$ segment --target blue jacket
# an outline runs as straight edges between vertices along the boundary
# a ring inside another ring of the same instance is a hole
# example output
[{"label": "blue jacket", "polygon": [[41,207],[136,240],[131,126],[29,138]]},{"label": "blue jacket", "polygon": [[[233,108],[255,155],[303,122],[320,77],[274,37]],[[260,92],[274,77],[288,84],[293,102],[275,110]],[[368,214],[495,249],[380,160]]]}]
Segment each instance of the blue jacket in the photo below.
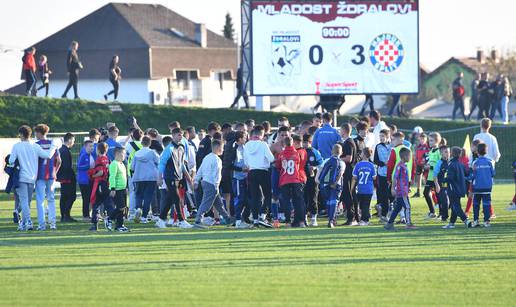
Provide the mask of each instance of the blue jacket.
[{"label": "blue jacket", "polygon": [[107,156],[110,161],[114,161],[115,157],[114,156],[114,152],[115,148],[119,147],[119,148],[123,147],[122,145],[115,140],[110,138],[108,138],[105,143],[109,146],[108,147]]},{"label": "blue jacket", "polygon": [[473,162],[472,167],[473,170],[471,175],[472,183],[472,187],[473,193],[489,193],[492,191],[493,183],[493,179],[495,175],[495,171],[492,160],[485,156],[481,156]]},{"label": "blue jacket", "polygon": [[464,166],[460,163],[458,159],[454,158],[448,162],[448,166],[447,177],[446,181],[448,185],[448,195],[451,197],[455,197],[459,198],[465,196],[467,192],[465,178],[465,170]]},{"label": "blue jacket", "polygon": [[340,185],[340,181],[337,183],[337,178],[341,170],[344,166],[344,162],[337,157],[332,156],[324,163],[323,167],[319,176],[320,181],[322,186],[334,184]]},{"label": "blue jacket", "polygon": [[88,171],[90,168],[91,163],[90,159],[94,159],[92,153],[91,155],[86,153],[86,151],[82,150],[81,151],[81,152],[77,162],[77,180],[78,184],[89,184],[90,180],[88,175]]},{"label": "blue jacket", "polygon": [[337,142],[341,140],[341,137],[338,131],[329,124],[326,123],[320,128],[315,132],[313,139],[312,146],[319,151],[324,159],[331,157],[331,152],[333,147]]},{"label": "blue jacket", "polygon": [[305,149],[307,153],[307,162],[305,165],[305,171],[308,177],[315,177],[315,172],[312,172],[312,167],[317,167],[322,165],[324,161],[320,153],[317,149],[311,147]]}]

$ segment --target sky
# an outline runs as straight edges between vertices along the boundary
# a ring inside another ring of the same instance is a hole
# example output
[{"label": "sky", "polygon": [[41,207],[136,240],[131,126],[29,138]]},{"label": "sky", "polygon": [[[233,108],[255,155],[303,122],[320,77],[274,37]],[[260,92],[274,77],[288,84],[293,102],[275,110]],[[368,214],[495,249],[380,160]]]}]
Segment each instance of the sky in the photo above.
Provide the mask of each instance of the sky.
[{"label": "sky", "polygon": [[[516,49],[516,31],[510,30],[514,27],[511,21],[516,10],[516,0],[420,0],[420,63],[431,71],[451,57],[463,57],[474,56],[479,47],[487,51],[495,47],[504,52]],[[20,82],[21,62],[21,50],[41,40],[94,11],[107,3],[120,1],[90,0],[9,0],[0,2],[0,64],[0,90],[8,88]],[[233,18],[236,30],[240,33],[240,0],[139,0],[126,2],[161,4],[198,23],[204,23],[213,31],[220,33],[224,23],[225,14],[229,12]]]}]

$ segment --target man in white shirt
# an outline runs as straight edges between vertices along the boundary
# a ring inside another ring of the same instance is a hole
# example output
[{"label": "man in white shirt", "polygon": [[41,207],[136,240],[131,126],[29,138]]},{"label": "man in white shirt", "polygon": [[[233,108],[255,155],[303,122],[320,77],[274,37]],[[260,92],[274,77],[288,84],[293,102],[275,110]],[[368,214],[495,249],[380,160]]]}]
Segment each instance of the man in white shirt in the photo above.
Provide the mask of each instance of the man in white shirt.
[{"label": "man in white shirt", "polygon": [[19,224],[18,230],[33,230],[33,225],[30,214],[30,203],[34,191],[34,187],[38,173],[38,158],[49,159],[54,155],[56,149],[55,145],[51,144],[50,148],[45,150],[39,145],[30,142],[30,137],[32,133],[32,130],[29,126],[23,125],[18,130],[20,142],[14,145],[9,160],[9,164],[14,164],[17,159],[20,166],[20,174],[19,185],[16,189],[17,195],[22,212],[22,218]]},{"label": "man in white shirt", "polygon": [[492,123],[490,118],[485,118],[481,120],[481,133],[475,135],[473,140],[480,140],[487,145],[487,157],[493,161],[493,165],[498,162],[501,156],[498,145],[497,138],[493,135],[489,133]]},{"label": "man in white shirt", "polygon": [[194,227],[197,228],[206,228],[201,223],[205,213],[207,213],[214,206],[224,220],[220,224],[225,224],[229,223],[230,218],[222,202],[221,196],[219,192],[219,187],[221,180],[222,162],[219,156],[222,155],[223,150],[221,141],[217,140],[213,140],[211,145],[212,149],[211,153],[205,156],[195,176],[195,188],[197,188],[200,183],[202,185],[203,197],[196,216]]},{"label": "man in white shirt", "polygon": [[381,113],[378,111],[374,110],[369,113],[369,117],[371,126],[373,129],[373,133],[368,135],[370,136],[368,137],[374,137],[374,142],[375,143],[371,142],[372,143],[370,148],[373,149],[373,155],[374,153],[374,149],[380,142],[380,132],[383,130],[389,130],[389,128],[385,122],[381,120]]},{"label": "man in white shirt", "polygon": [[274,157],[268,145],[263,141],[264,131],[257,128],[252,130],[250,140],[246,145],[244,149],[244,164],[249,167],[248,179],[251,209],[252,209],[253,223],[255,227],[263,226],[268,228],[273,227],[265,221],[259,219],[259,212],[262,204],[267,208],[271,208],[272,193],[271,192],[271,181],[270,164],[274,161]]}]

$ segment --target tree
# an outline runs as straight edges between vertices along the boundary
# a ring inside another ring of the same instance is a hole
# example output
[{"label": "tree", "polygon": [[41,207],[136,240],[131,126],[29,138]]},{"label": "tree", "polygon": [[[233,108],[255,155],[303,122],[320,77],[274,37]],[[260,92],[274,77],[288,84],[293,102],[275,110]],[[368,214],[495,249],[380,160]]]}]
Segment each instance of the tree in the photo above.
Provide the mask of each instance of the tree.
[{"label": "tree", "polygon": [[235,32],[233,23],[231,15],[230,16],[229,11],[225,16],[225,23],[222,31],[224,37],[233,41]]}]

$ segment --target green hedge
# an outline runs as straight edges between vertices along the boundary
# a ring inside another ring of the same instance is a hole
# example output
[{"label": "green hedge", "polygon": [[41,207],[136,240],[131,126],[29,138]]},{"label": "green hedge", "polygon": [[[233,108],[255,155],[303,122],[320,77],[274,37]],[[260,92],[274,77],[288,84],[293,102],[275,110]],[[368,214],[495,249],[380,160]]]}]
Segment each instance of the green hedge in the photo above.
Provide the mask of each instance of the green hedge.
[{"label": "green hedge", "polygon": [[[7,137],[15,137],[18,126],[25,124],[32,126],[39,123],[47,123],[51,128],[51,132],[87,131],[93,127],[102,127],[107,121],[116,122],[123,132],[127,129],[127,117],[132,116],[136,117],[141,127],[154,127],[163,132],[168,132],[168,122],[179,120],[184,127],[191,125],[198,127],[204,127],[211,121],[218,121],[219,123],[241,121],[251,118],[255,119],[257,123],[267,120],[274,124],[279,116],[287,116],[292,123],[298,123],[306,119],[311,119],[310,114],[263,112],[247,110],[209,109],[163,106],[152,106],[144,104],[121,104],[121,112],[112,112],[109,105],[86,101],[38,98],[19,96],[0,96],[0,136]],[[467,134],[472,138],[478,131],[477,124],[471,122],[465,123],[460,121],[412,119],[388,118],[386,122],[395,124],[402,129],[412,129],[416,126],[421,126],[427,131],[438,131],[443,132],[443,136],[453,145],[462,145]],[[516,158],[516,126],[498,127],[493,128],[493,132],[498,138],[503,158],[497,166],[498,178],[512,178],[511,164]],[[350,117],[341,115],[339,122],[345,122]],[[458,131],[445,132],[454,129],[462,129]]]}]

